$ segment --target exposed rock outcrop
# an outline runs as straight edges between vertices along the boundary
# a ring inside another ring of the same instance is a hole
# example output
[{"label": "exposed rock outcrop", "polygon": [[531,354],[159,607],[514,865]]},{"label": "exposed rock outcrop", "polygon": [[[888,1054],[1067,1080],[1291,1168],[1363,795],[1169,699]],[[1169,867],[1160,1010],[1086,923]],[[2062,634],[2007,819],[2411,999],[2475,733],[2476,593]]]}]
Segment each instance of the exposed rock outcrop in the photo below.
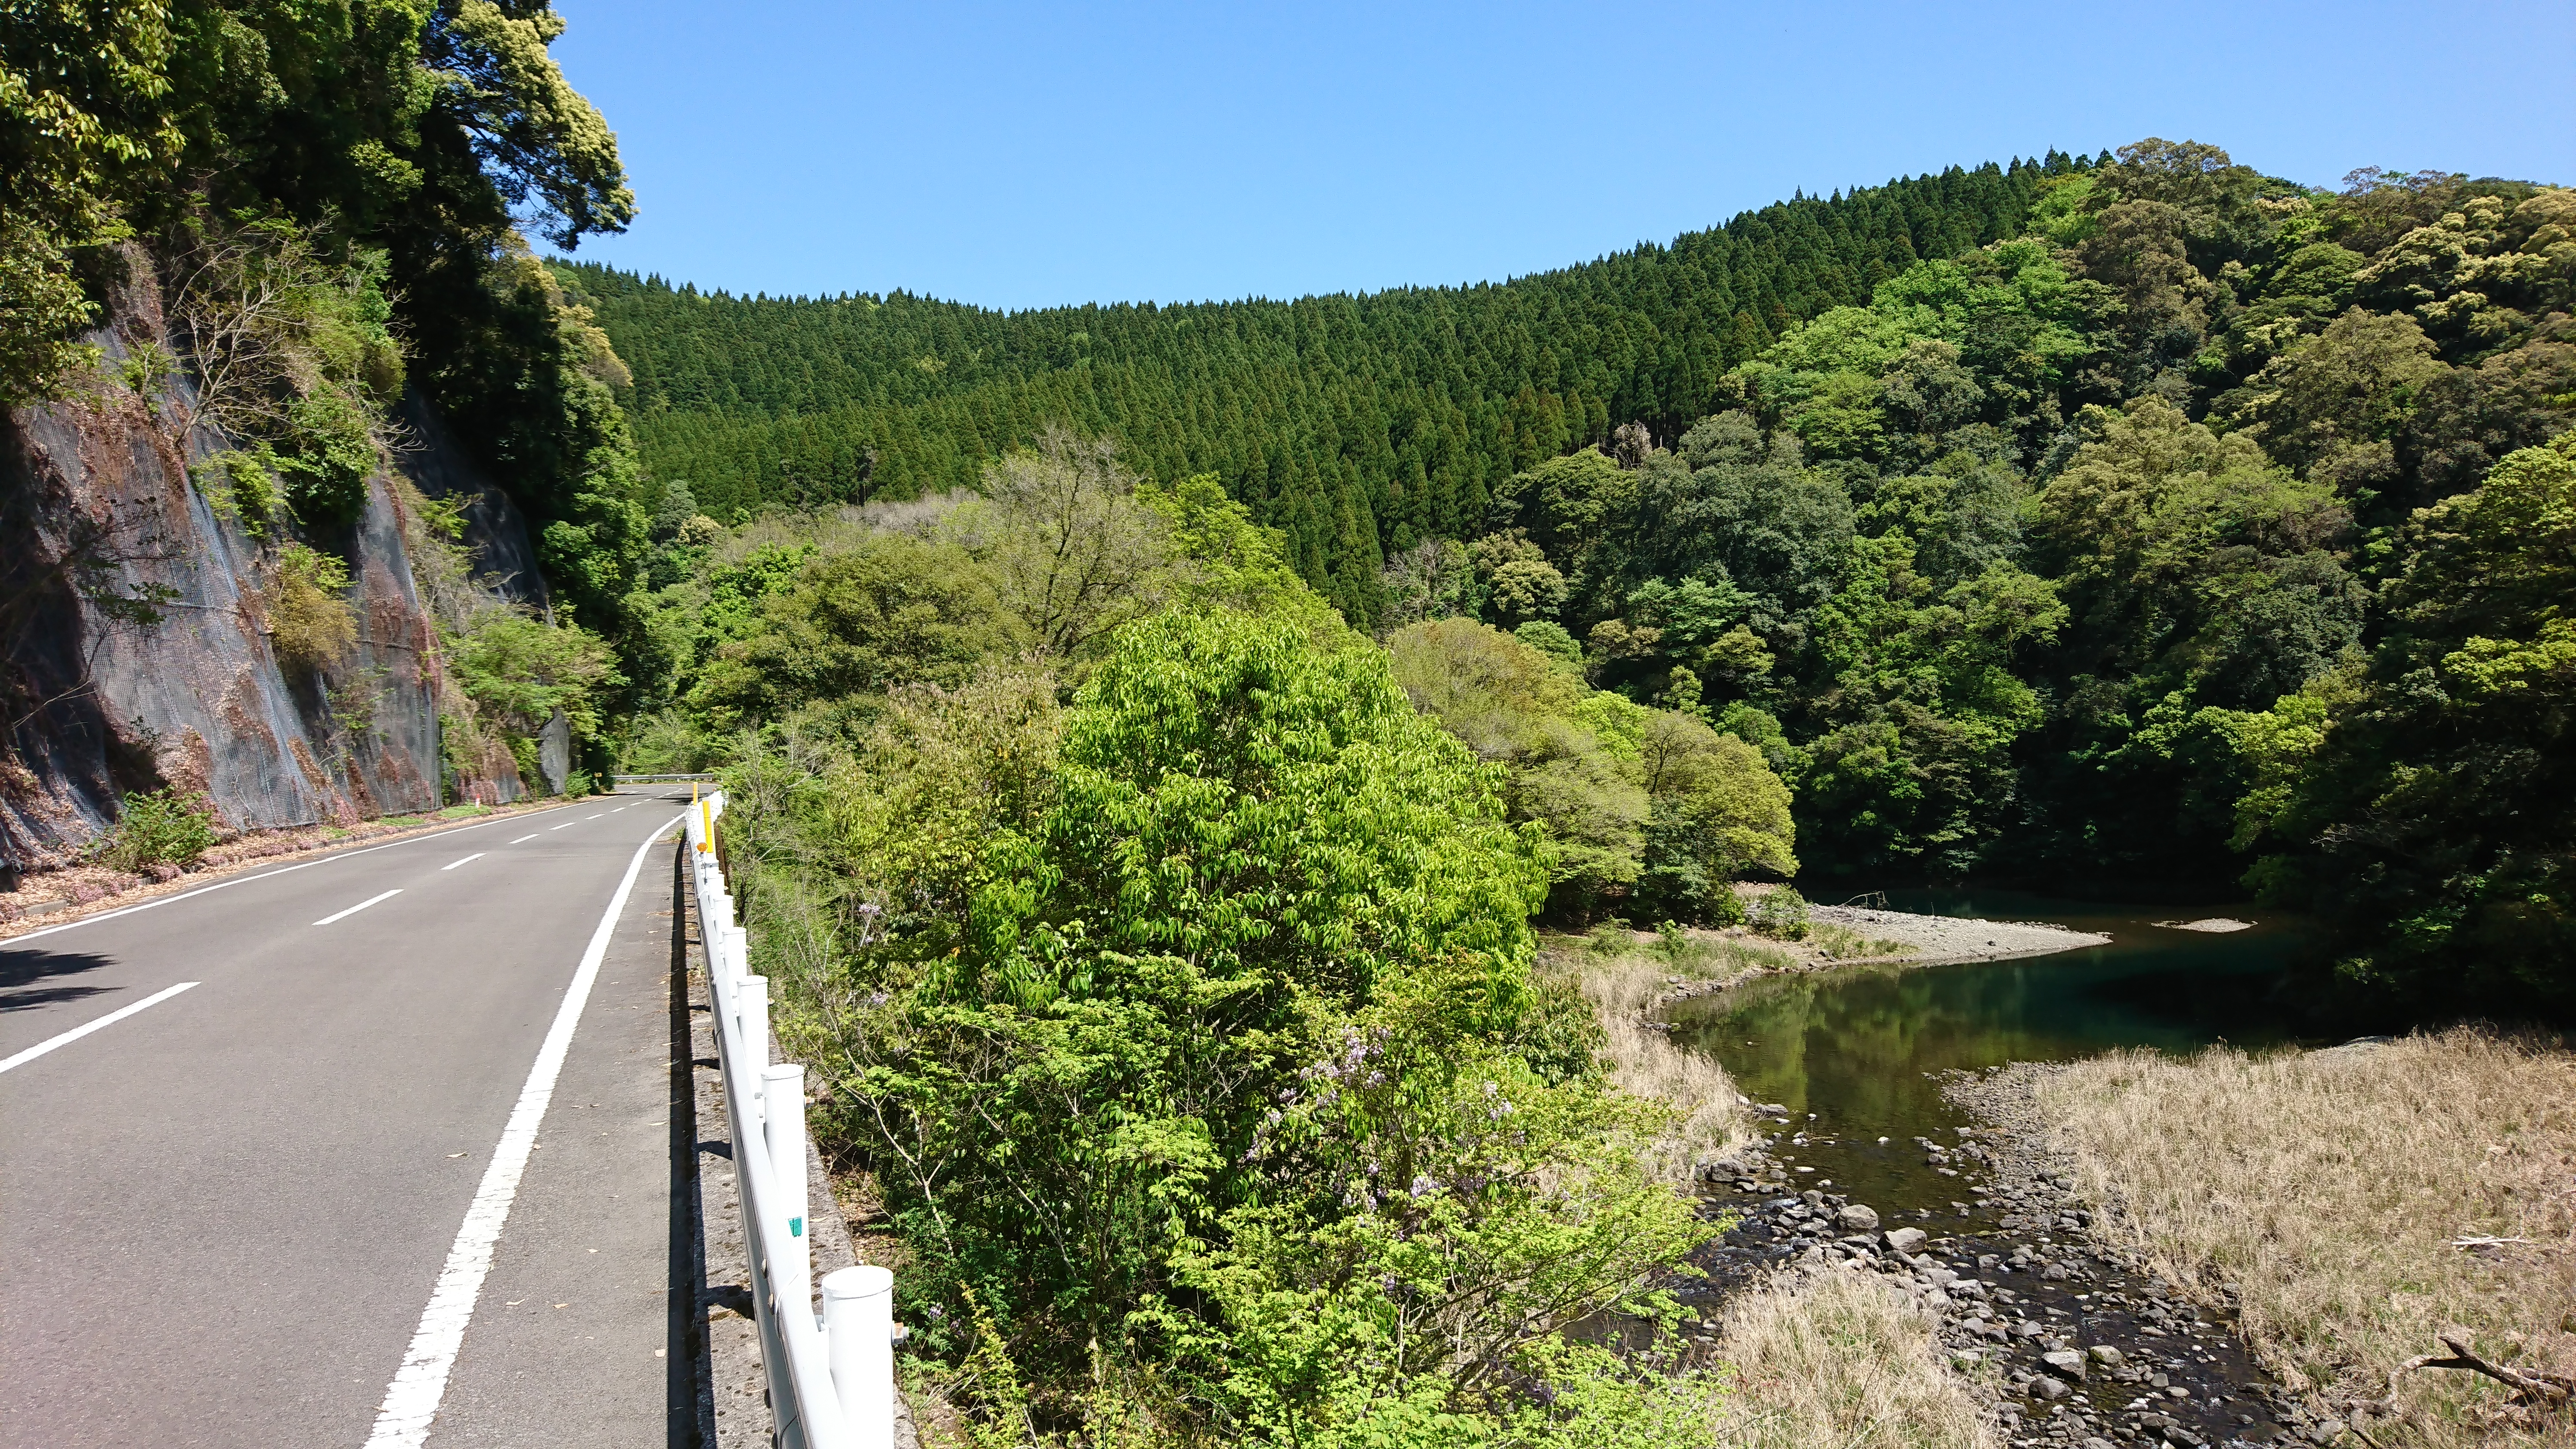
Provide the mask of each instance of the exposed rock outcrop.
[{"label": "exposed rock outcrop", "polygon": [[[281,660],[267,630],[261,541],[191,482],[190,469],[224,445],[207,424],[173,438],[181,393],[147,400],[113,384],[86,398],[13,409],[0,416],[0,826],[0,873],[62,865],[114,822],[119,792],[165,787],[203,795],[228,831],[304,825],[435,807],[441,799],[438,636],[406,540],[416,535],[403,488],[378,475],[354,523],[308,533],[307,541],[347,562],[358,642],[346,655],[317,670]],[[428,406],[415,400],[405,408],[417,442],[399,460],[432,496],[462,496],[474,586],[542,610],[547,604],[525,529],[506,496],[473,471]],[[161,332],[156,300],[137,288],[93,337],[113,367],[128,354],[124,338]],[[525,792],[506,758],[468,763],[460,783],[483,799],[512,800]]]}]

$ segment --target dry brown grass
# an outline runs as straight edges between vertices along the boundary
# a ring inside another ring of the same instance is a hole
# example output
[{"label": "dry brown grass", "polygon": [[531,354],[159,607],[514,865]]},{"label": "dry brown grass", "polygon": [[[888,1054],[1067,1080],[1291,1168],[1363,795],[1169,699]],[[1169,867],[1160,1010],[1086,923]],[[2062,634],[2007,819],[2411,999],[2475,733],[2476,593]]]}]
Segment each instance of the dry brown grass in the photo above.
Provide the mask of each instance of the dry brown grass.
[{"label": "dry brown grass", "polygon": [[[2576,1369],[2576,1055],[2464,1029],[2380,1045],[2258,1057],[2220,1048],[2185,1061],[2127,1052],[2077,1064],[2038,1081],[2037,1103],[2076,1155],[2085,1190],[2116,1209],[2111,1225],[2169,1276],[2213,1299],[2232,1289],[2245,1335],[2275,1373],[2346,1414],[2356,1401],[2386,1401],[2362,1423],[2381,1446],[2576,1445],[2576,1425],[2564,1411],[2534,1421],[2505,1413],[2506,1390],[2464,1372],[2396,1371],[2413,1356],[2442,1352],[2433,1335],[2446,1324],[2466,1325],[2484,1357],[2562,1374]],[[2458,1244],[2477,1237],[2516,1240],[2475,1252]]]},{"label": "dry brown grass", "polygon": [[1969,1383],[1945,1367],[1932,1316],[1871,1273],[1831,1269],[1807,1275],[1786,1272],[1730,1301],[1722,1324],[1721,1351],[1736,1370],[1736,1385],[1724,1408],[1721,1444],[1751,1449],[1996,1449],[2001,1444]]},{"label": "dry brown grass", "polygon": [[1680,1185],[1691,1182],[1698,1162],[1733,1154],[1752,1140],[1752,1122],[1730,1077],[1712,1057],[1681,1048],[1645,1023],[1645,1013],[1667,990],[1668,965],[1650,957],[1632,955],[1607,958],[1592,956],[1579,960],[1581,987],[1603,1030],[1611,1082],[1629,1093],[1669,1103],[1679,1115],[1674,1130],[1651,1146],[1647,1160],[1655,1178]]}]

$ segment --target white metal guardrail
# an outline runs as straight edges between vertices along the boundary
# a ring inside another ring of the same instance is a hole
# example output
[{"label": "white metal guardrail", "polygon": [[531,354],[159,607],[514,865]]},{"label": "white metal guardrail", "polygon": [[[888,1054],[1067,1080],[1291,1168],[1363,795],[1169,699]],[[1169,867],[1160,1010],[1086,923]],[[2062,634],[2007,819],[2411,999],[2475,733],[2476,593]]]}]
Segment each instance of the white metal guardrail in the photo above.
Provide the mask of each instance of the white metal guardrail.
[{"label": "white metal guardrail", "polygon": [[700,800],[689,814],[686,830],[715,1015],[754,1304],[777,1442],[784,1449],[892,1449],[894,1434],[892,1272],[867,1265],[839,1269],[822,1279],[822,1315],[814,1312],[802,1065],[770,1062],[768,979],[748,973],[746,931],[735,924],[734,903],[713,844],[725,801],[719,792]]}]

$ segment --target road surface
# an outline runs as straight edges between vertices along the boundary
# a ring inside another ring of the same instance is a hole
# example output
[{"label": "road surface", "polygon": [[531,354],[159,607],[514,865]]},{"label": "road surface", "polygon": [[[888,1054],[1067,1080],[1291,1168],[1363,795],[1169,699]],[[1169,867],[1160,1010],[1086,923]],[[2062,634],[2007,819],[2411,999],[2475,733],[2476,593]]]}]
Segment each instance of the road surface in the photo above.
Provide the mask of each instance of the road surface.
[{"label": "road surface", "polygon": [[685,1445],[695,1441],[682,1225],[671,1182],[687,1158],[684,1061],[675,1115],[671,1014],[673,846],[657,845],[686,804],[681,795],[632,791],[241,875],[134,909],[0,943],[0,1446],[99,1446]]}]

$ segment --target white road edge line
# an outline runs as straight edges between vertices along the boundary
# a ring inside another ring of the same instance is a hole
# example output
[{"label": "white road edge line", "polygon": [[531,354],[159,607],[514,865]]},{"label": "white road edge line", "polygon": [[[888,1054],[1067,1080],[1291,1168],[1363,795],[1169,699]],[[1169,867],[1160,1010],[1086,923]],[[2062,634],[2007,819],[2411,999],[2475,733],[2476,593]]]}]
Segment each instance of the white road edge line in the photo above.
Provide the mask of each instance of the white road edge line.
[{"label": "white road edge line", "polygon": [[421,1449],[439,1407],[483,1282],[578,1023],[616,925],[646,857],[667,830],[668,825],[639,846],[602,915],[539,1051],[433,1290],[402,1364],[390,1383],[365,1449]]},{"label": "white road edge line", "polygon": [[451,871],[463,865],[477,859],[483,858],[486,852],[476,852],[469,855],[440,868],[443,871]]},{"label": "white road edge line", "polygon": [[513,845],[536,839],[541,832],[537,832],[524,836],[520,837],[506,844]]},{"label": "white road edge line", "polygon": [[357,904],[313,922],[314,926],[326,926],[402,893],[400,887],[381,893]]},{"label": "white road edge line", "polygon": [[501,817],[357,849],[256,874],[237,877],[178,894],[144,902],[0,940],[0,950],[7,950],[41,937],[192,899],[209,893],[297,871],[327,865],[366,854],[488,827],[507,817]]},{"label": "white road edge line", "polygon": [[0,1073],[4,1073],[54,1050],[200,984],[192,981],[182,982],[28,1048],[0,1061]]}]

